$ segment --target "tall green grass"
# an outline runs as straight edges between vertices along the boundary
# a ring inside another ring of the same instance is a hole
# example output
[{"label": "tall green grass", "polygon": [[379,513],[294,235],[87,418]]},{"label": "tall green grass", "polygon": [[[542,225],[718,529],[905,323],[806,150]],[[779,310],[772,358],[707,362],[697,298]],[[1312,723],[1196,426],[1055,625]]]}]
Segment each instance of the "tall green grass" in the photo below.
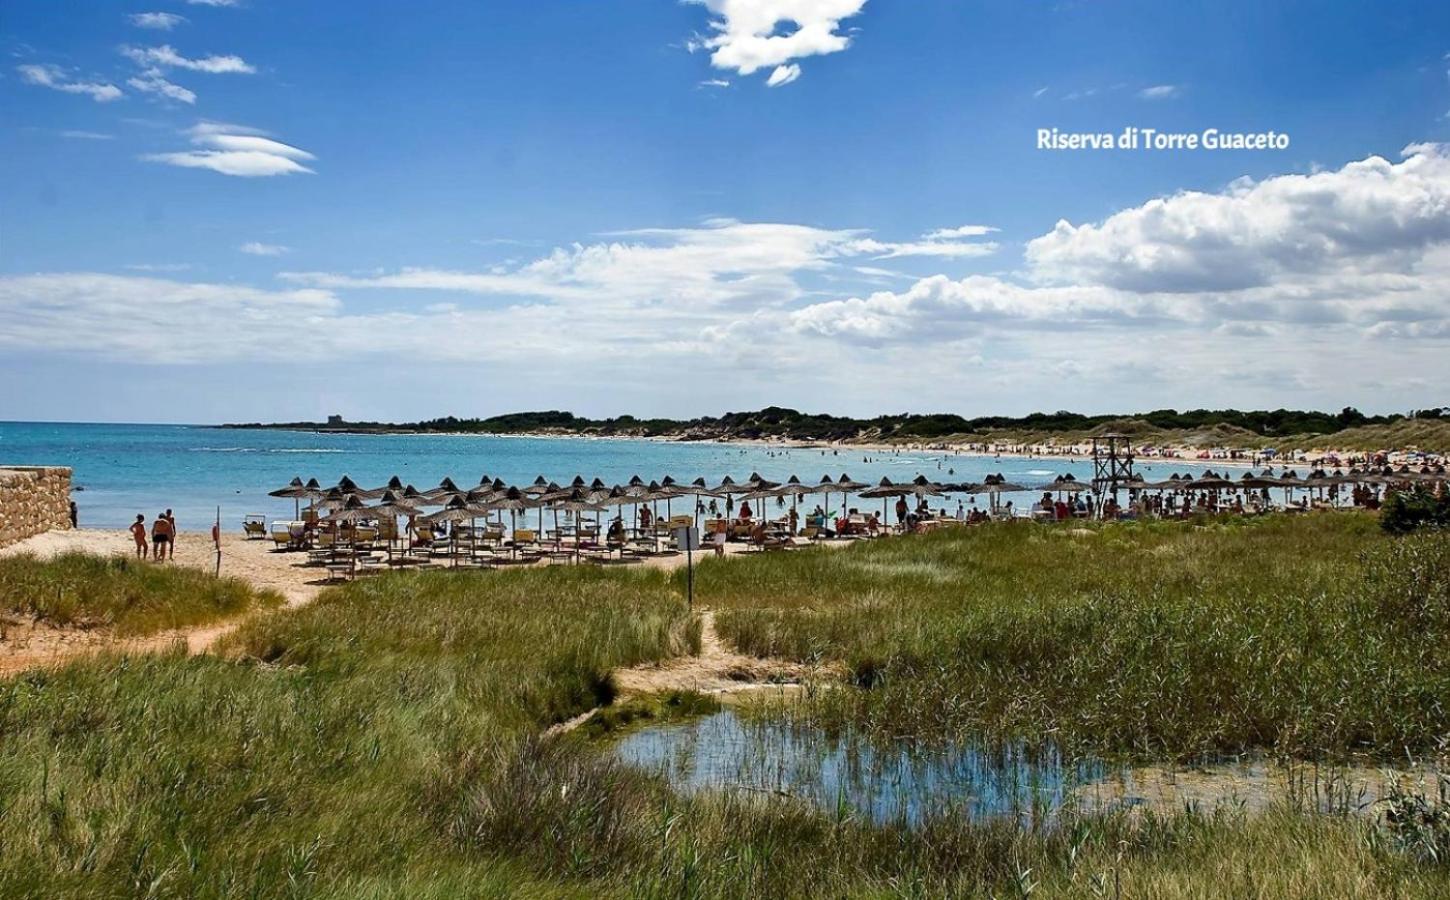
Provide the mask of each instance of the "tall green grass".
[{"label": "tall green grass", "polygon": [[1049,738],[1073,748],[1157,757],[1187,757],[1261,749],[1304,757],[1364,751],[1388,756],[1430,749],[1450,732],[1450,617],[1442,612],[1411,616],[1412,597],[1450,569],[1450,535],[1387,540],[1366,517],[1347,515],[1226,524],[1124,524],[1080,529],[1023,525],[970,529],[700,568],[697,596],[716,608],[720,633],[751,654],[843,659],[864,691],[826,692],[811,710],[824,724],[852,722],[891,737],[1018,736]]},{"label": "tall green grass", "polygon": [[464,785],[491,750],[611,698],[610,669],[697,647],[700,633],[662,575],[555,568],[534,573],[388,575],[327,593],[307,609],[275,613],[240,629],[222,649],[232,658],[170,656],[108,657],[0,682],[0,896],[262,896],[382,893],[449,896],[494,887],[499,893],[520,877],[508,861],[460,849],[447,839],[448,818]]},{"label": "tall green grass", "polygon": [[[916,829],[817,811],[777,797],[678,796],[660,781],[602,758],[585,739],[542,739],[545,727],[612,698],[611,669],[699,649],[699,622],[687,613],[673,576],[658,572],[555,567],[534,572],[390,574],[327,592],[311,607],[268,614],[226,639],[221,656],[104,657],[0,682],[0,897],[793,897],[1080,896],[1437,897],[1450,891],[1450,869],[1414,848],[1438,846],[1433,840],[1405,841],[1367,821],[1314,816],[1287,806],[1256,818],[1233,812],[1068,817],[1061,826],[1029,828],[943,817]],[[936,584],[934,555],[953,556],[946,541],[921,541],[923,559],[902,559],[908,544],[821,554],[878,591],[878,609],[888,609],[897,576]],[[817,562],[804,554],[745,563],[739,577],[792,590]],[[869,647],[848,615],[827,638],[802,640],[801,652]],[[883,677],[869,696],[895,683],[894,654],[907,631],[878,626]],[[781,595],[795,613],[823,618],[801,600]],[[760,610],[741,598],[727,618]]]},{"label": "tall green grass", "polygon": [[74,552],[43,560],[29,554],[0,558],[0,607],[15,613],[58,625],[109,626],[122,636],[140,635],[166,629],[197,625],[239,614],[253,608],[279,606],[283,599],[275,591],[259,590],[236,578],[217,578],[187,567],[154,565],[127,557],[110,557]]}]

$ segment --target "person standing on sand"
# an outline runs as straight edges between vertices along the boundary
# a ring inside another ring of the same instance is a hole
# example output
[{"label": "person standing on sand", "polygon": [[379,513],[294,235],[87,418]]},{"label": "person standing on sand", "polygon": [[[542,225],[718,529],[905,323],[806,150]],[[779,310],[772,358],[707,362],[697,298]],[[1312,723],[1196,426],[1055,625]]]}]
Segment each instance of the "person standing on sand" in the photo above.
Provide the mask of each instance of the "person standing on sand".
[{"label": "person standing on sand", "polygon": [[165,512],[164,516],[167,522],[169,535],[167,543],[167,559],[174,559],[174,550],[176,542],[177,530],[174,515],[169,507]]},{"label": "person standing on sand", "polygon": [[156,516],[152,526],[152,540],[153,560],[160,561],[166,559],[167,545],[170,539],[169,529],[170,525],[163,513]]},{"label": "person standing on sand", "polygon": [[129,529],[135,541],[135,550],[137,558],[145,559],[148,555],[148,548],[146,536],[146,528],[144,522],[144,515],[138,514],[135,521]]},{"label": "person standing on sand", "polygon": [[74,529],[78,527],[78,508],[76,502],[72,500],[69,503],[69,516],[71,529]]}]

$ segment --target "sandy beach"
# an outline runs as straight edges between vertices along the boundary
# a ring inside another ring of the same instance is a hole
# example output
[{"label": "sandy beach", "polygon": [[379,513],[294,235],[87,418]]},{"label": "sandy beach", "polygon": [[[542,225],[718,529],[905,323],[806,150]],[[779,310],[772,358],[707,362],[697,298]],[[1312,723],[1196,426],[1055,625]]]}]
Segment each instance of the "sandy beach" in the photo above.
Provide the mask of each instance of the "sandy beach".
[{"label": "sandy beach", "polygon": [[[121,639],[104,627],[58,627],[0,612],[0,677],[31,668],[55,665],[81,655],[110,650],[128,652],[159,652],[183,645],[189,653],[206,652],[222,636],[239,626],[246,617],[188,629],[173,629],[139,638]],[[240,535],[223,534],[221,574],[242,579],[255,586],[281,593],[288,608],[309,604],[326,586],[324,569],[305,565],[306,554],[274,551],[271,541],[249,540]],[[81,529],[43,533],[1,549],[0,557],[29,553],[44,559],[73,551],[105,556],[132,555],[134,544],[129,534],[123,530]],[[209,572],[216,571],[216,557],[208,534],[181,531],[174,561],[152,564],[186,566]],[[670,570],[686,565],[685,554],[648,557],[633,565]],[[475,573],[482,577],[504,576],[523,567],[504,568],[497,571]],[[745,544],[727,544],[727,556],[747,552]],[[534,565],[552,564],[546,560]]]}]

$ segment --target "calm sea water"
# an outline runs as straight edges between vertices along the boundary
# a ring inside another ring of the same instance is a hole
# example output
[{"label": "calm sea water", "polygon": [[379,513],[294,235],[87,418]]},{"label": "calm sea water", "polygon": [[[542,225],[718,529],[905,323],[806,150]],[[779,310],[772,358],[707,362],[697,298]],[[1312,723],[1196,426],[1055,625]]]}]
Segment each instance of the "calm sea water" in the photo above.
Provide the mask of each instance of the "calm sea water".
[{"label": "calm sea water", "polygon": [[[845,472],[858,481],[909,480],[920,474],[935,480],[977,481],[999,471],[1012,481],[1032,485],[1064,472],[1090,479],[1091,462],[1081,460],[1002,457],[997,459],[907,451],[891,453],[858,450],[784,449],[723,444],[575,438],[535,438],[456,435],[365,435],[278,431],[237,431],[195,426],[0,422],[0,465],[63,465],[73,468],[81,527],[123,528],[140,512],[149,518],[164,508],[173,508],[182,530],[202,530],[220,508],[224,527],[236,525],[244,514],[291,517],[293,503],[265,496],[297,475],[330,485],[346,474],[365,487],[379,486],[395,475],[425,491],[449,475],[462,487],[473,487],[483,475],[523,485],[541,475],[564,484],[577,474],[614,484],[637,474],[648,482],[669,475],[685,483],[701,476],[713,484],[727,474],[741,481],[753,471],[775,481],[794,474],[810,483]],[[1199,471],[1201,467],[1174,465],[1172,471]],[[853,504],[875,509],[870,500]]]}]

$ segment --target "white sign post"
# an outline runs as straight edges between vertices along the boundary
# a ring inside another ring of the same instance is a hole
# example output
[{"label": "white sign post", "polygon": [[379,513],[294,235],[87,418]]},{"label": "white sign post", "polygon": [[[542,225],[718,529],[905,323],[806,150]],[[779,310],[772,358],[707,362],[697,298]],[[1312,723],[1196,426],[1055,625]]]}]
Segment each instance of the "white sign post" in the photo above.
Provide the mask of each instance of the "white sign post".
[{"label": "white sign post", "polygon": [[677,546],[685,551],[687,556],[687,597],[688,609],[693,610],[693,551],[700,549],[700,537],[698,528],[693,526],[685,526],[674,529],[674,534]]}]

